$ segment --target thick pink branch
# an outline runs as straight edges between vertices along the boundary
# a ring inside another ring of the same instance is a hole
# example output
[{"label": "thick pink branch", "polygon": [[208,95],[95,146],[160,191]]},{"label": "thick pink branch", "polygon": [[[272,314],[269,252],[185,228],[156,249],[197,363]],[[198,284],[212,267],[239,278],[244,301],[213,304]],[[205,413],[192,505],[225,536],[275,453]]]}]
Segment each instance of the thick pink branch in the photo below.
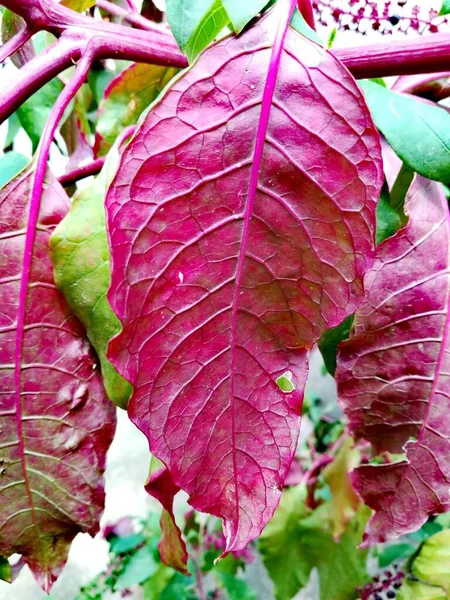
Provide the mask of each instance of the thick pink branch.
[{"label": "thick pink branch", "polygon": [[332,50],[333,54],[346,65],[355,77],[361,79],[365,78],[430,73],[448,70],[450,62],[450,34],[433,34],[432,36],[411,38],[400,41],[373,44],[367,46]]},{"label": "thick pink branch", "polygon": [[0,64],[4,62],[8,58],[21,48],[24,44],[30,40],[34,32],[29,26],[25,26],[12,37],[4,44],[0,48]]}]

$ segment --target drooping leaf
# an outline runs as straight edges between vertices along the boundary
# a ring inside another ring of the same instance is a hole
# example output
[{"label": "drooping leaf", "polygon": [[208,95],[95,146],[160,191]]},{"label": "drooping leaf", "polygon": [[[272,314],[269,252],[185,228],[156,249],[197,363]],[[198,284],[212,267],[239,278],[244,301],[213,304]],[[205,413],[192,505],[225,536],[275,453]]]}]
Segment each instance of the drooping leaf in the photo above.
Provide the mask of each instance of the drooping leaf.
[{"label": "drooping leaf", "polygon": [[[374,269],[367,275],[365,282],[367,292],[364,302],[356,313],[353,333],[348,341],[341,343],[336,374],[341,405],[348,416],[350,429],[354,436],[371,441],[375,451],[385,457],[381,464],[363,465],[353,475],[354,486],[366,503],[376,511],[368,527],[366,543],[372,544],[418,529],[430,515],[450,510],[450,465],[448,459],[450,448],[450,405],[448,331],[450,320],[448,312],[450,285],[449,267],[450,235],[448,207],[440,185],[417,177],[407,196],[406,211],[410,219],[405,227],[379,245]],[[395,456],[403,453],[405,457],[399,460]]]},{"label": "drooping leaf", "polygon": [[24,171],[0,191],[0,284],[1,304],[0,327],[1,397],[0,428],[0,553],[6,556],[16,552],[22,554],[43,587],[49,589],[65,563],[70,543],[79,531],[97,533],[104,500],[102,480],[106,453],[114,432],[115,416],[113,405],[106,399],[94,356],[84,336],[84,331],[54,284],[48,246],[50,234],[67,210],[67,197],[54,179],[47,179],[43,195],[39,222],[35,242],[21,361],[21,394],[15,385],[14,376],[15,342],[17,311],[26,225],[33,172],[31,168]]},{"label": "drooping leaf", "polygon": [[87,334],[99,357],[105,388],[110,399],[120,407],[125,408],[132,391],[131,385],[119,375],[106,356],[106,350],[109,340],[120,331],[120,323],[111,309],[106,295],[110,281],[110,256],[106,237],[104,199],[109,180],[108,173],[112,164],[108,163],[90,185],[84,188],[75,195],[69,211],[56,228],[51,237],[50,245],[55,281],[72,309],[86,328]]},{"label": "drooping leaf", "polygon": [[261,535],[258,545],[264,563],[275,586],[275,593],[277,600],[290,600],[307,584],[312,568],[318,568],[320,583],[320,600],[348,600],[356,597],[356,588],[366,582],[368,578],[365,567],[366,552],[358,549],[368,517],[368,508],[361,505],[356,516],[349,524],[337,543],[333,538],[333,522],[331,504],[327,502],[312,512],[305,508],[306,491],[301,487],[287,489],[273,518]]},{"label": "drooping leaf", "polygon": [[97,156],[106,154],[123,128],[129,125],[136,123],[143,110],[149,106],[178,71],[178,69],[158,66],[134,63],[123,71],[109,83],[99,107],[94,150]]},{"label": "drooping leaf", "polygon": [[222,0],[222,5],[226,11],[236,33],[240,33],[250,20],[254,18],[268,3],[269,0],[245,0],[245,3],[241,0]]},{"label": "drooping leaf", "polygon": [[180,48],[186,55],[189,61],[192,62],[200,52],[210,44],[214,39],[227,25],[230,19],[222,4],[222,0],[197,0],[194,2],[191,0],[166,0],[167,16],[171,30]]},{"label": "drooping leaf", "polygon": [[175,484],[171,475],[164,465],[159,460],[152,456],[149,478],[145,486],[146,491],[160,502],[163,508],[160,521],[162,536],[158,546],[161,559],[164,564],[173,568],[179,571],[185,575],[190,575],[187,566],[188,556],[186,546],[181,532],[176,523],[173,508],[174,497],[178,493],[179,489]]},{"label": "drooping leaf", "polygon": [[[26,26],[25,21],[20,17],[8,9],[5,9],[2,15],[1,26],[1,39],[3,45],[22,29]],[[11,55],[10,59],[17,68],[21,68],[23,66],[33,58],[34,58],[35,54],[32,41],[31,40],[22,45],[22,47],[17,51]]]},{"label": "drooping leaf", "polygon": [[[237,39],[234,35],[206,50],[191,69],[177,79],[148,114],[125,151],[106,200],[113,269],[109,299],[124,328],[109,344],[108,357],[136,389],[129,410],[130,417],[150,439],[151,451],[167,465],[177,485],[189,493],[193,507],[223,518],[228,551],[241,549],[261,531],[275,509],[296,445],[309,350],[325,329],[335,325],[356,308],[363,293],[362,277],[372,263],[375,206],[381,184],[379,139],[355,82],[331,55],[290,28],[282,41],[290,15],[283,1]],[[277,379],[288,372],[295,389],[287,394],[277,386]]]},{"label": "drooping leaf", "polygon": [[419,100],[397,93],[371,81],[364,81],[360,83],[375,123],[399,157],[412,169],[418,173],[430,179],[446,182],[450,182],[450,115],[442,107],[426,104]]},{"label": "drooping leaf", "polygon": [[25,168],[29,161],[27,157],[19,153],[15,152],[9,152],[0,157],[0,188],[4,186],[7,182],[16,176],[21,170]]},{"label": "drooping leaf", "polygon": [[333,536],[335,540],[338,540],[345,530],[348,523],[355,515],[361,502],[352,487],[349,474],[353,469],[359,465],[361,457],[360,451],[354,447],[354,441],[349,435],[341,444],[335,458],[330,464],[326,466],[322,473],[323,478],[330,488],[332,494],[331,505],[333,524]]}]

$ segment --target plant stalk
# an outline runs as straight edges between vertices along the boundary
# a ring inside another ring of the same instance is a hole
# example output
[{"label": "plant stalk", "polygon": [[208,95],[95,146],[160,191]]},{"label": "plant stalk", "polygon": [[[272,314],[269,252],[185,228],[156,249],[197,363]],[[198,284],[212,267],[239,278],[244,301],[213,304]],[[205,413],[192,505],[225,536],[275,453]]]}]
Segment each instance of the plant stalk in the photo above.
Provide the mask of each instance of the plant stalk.
[{"label": "plant stalk", "polygon": [[0,64],[2,63],[20,49],[24,44],[30,40],[34,33],[34,32],[29,26],[25,26],[12,37],[4,44],[0,48]]}]

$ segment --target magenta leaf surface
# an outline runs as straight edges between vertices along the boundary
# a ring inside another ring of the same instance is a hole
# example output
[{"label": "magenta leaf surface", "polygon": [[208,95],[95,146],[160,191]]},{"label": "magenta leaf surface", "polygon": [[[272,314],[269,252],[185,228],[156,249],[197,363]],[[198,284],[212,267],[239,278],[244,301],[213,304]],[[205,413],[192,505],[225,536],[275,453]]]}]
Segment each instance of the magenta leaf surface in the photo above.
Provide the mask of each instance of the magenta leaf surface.
[{"label": "magenta leaf surface", "polygon": [[96,534],[104,502],[103,477],[105,458],[115,427],[115,410],[105,395],[95,358],[85,338],[83,329],[54,285],[49,250],[49,238],[54,228],[67,212],[68,198],[56,180],[48,179],[45,184],[35,241],[24,328],[20,376],[20,392],[16,395],[14,370],[17,312],[26,227],[33,174],[33,168],[28,168],[0,190],[0,370],[0,553],[7,556],[16,552],[22,554],[44,589],[49,589],[64,565],[71,541],[80,530]]},{"label": "magenta leaf surface", "polygon": [[[326,329],[340,322],[357,307],[363,294],[363,276],[373,263],[374,211],[381,185],[380,141],[361,95],[351,76],[332,55],[288,27],[290,3],[280,2],[241,37],[231,36],[208,48],[153,106],[125,151],[106,200],[112,262],[112,281],[108,299],[123,325],[123,332],[109,344],[109,358],[135,388],[128,414],[149,439],[151,451],[167,465],[177,486],[188,492],[193,508],[223,517],[227,552],[241,549],[261,532],[276,508],[297,441],[309,349]],[[289,390],[281,390],[276,379],[290,382]]]},{"label": "magenta leaf surface", "polygon": [[[365,282],[367,293],[364,302],[356,312],[353,335],[340,346],[336,376],[341,404],[349,420],[352,433],[371,442],[376,453],[387,458],[386,464],[361,466],[353,472],[353,484],[366,503],[376,511],[367,528],[365,540],[367,544],[377,543],[418,529],[430,515],[450,510],[450,397],[449,308],[450,275],[449,270],[450,228],[447,202],[440,185],[417,176],[407,195],[405,208],[409,218],[408,224],[379,246],[373,271],[368,274]],[[392,456],[404,452],[405,458]]]}]

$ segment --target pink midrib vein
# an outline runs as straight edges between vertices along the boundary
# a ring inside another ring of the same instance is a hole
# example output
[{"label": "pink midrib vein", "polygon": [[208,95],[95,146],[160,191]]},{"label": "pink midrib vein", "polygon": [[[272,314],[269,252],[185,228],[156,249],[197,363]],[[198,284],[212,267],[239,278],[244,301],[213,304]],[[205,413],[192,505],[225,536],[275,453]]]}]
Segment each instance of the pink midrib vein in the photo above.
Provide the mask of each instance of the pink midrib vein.
[{"label": "pink midrib vein", "polygon": [[[232,305],[232,324],[230,350],[230,380],[231,418],[233,449],[232,453],[235,488],[235,499],[237,515],[239,520],[239,496],[237,480],[237,474],[236,453],[234,448],[235,438],[235,397],[234,378],[236,362],[236,350],[237,320],[240,292],[250,226],[256,194],[259,176],[272,103],[284,42],[296,4],[296,0],[281,0],[276,10],[285,15],[285,20],[281,19],[277,31],[272,49],[263,95],[254,151],[247,200],[245,210],[241,242],[236,272],[236,281]],[[238,529],[236,526],[234,540],[228,540],[224,554],[230,551],[234,544]]]}]

